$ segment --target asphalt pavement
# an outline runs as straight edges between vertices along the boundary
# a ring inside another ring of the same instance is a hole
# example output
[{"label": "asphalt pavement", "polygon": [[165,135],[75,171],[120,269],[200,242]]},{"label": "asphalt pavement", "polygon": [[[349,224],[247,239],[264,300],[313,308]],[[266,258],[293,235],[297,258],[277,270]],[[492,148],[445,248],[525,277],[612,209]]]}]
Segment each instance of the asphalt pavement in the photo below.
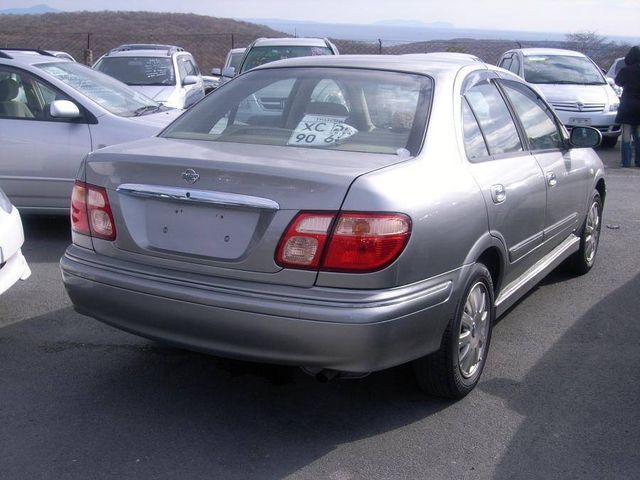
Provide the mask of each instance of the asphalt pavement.
[{"label": "asphalt pavement", "polygon": [[640,374],[640,169],[619,169],[619,150],[599,150],[608,167],[608,190],[600,248],[595,268],[583,277],[572,277],[558,269],[497,322],[484,375],[475,391],[458,403],[431,398],[417,391],[410,368],[402,366],[361,379],[320,384],[297,369],[221,359],[171,348],[121,332],[74,312],[64,290],[57,263],[70,240],[66,218],[25,217],[27,241],[24,250],[34,275],[0,296],[0,479],[340,479],[640,479]]}]

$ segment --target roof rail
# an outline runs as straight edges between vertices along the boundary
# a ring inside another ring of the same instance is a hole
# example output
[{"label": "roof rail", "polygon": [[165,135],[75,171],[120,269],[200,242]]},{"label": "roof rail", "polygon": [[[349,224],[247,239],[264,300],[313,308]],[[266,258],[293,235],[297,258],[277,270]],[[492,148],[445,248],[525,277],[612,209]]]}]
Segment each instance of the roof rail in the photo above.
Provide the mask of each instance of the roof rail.
[{"label": "roof rail", "polygon": [[56,56],[45,50],[29,48],[22,48],[2,47],[0,50],[0,57],[10,59],[14,58],[5,51],[28,52],[32,52],[37,53],[44,56],[49,56],[54,57]]},{"label": "roof rail", "polygon": [[184,48],[173,45],[153,44],[124,44],[110,50],[107,54],[118,52],[126,51],[139,50],[166,50],[167,55],[170,55],[176,52],[180,52],[184,51]]}]

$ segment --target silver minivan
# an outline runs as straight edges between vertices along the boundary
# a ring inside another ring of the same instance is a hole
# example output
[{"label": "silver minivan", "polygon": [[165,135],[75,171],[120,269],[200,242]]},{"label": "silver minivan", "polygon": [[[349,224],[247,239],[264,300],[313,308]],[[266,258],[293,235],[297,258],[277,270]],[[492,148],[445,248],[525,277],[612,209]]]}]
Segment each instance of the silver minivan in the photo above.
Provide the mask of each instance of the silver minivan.
[{"label": "silver minivan", "polygon": [[111,145],[154,135],[184,111],[162,106],[115,79],[75,62],[59,58],[43,50],[35,51],[5,50],[0,50],[0,185],[15,206],[24,212],[63,214],[68,212],[73,180],[84,156],[89,152]]},{"label": "silver minivan", "polygon": [[506,51],[501,57],[497,65],[525,79],[526,82],[533,85],[543,94],[565,126],[569,129],[576,126],[591,126],[599,130],[603,135],[602,145],[606,147],[614,147],[621,132],[620,124],[616,124],[615,119],[619,103],[619,98],[607,81],[599,67],[588,57],[576,51],[546,48],[524,48]]}]

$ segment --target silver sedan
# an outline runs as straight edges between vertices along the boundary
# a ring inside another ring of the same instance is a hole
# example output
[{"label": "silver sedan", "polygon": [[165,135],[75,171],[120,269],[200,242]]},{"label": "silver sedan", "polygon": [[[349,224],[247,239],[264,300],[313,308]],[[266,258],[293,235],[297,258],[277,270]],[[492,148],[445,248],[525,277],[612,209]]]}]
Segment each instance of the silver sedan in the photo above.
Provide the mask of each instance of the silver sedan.
[{"label": "silver sedan", "polygon": [[[600,132],[588,127],[573,128],[570,137],[544,99],[512,73],[478,62],[383,56],[328,56],[277,61],[246,73],[219,88],[155,138],[97,151],[88,157],[77,178],[72,201],[73,242],[61,260],[64,283],[77,310],[118,328],[194,350],[248,360],[297,365],[321,378],[359,375],[413,361],[419,384],[429,393],[456,399],[466,395],[477,383],[486,361],[494,320],[565,259],[577,273],[586,273],[595,262],[605,191],[602,162],[591,148],[601,142]],[[269,106],[258,115],[244,113],[249,98]]]}]

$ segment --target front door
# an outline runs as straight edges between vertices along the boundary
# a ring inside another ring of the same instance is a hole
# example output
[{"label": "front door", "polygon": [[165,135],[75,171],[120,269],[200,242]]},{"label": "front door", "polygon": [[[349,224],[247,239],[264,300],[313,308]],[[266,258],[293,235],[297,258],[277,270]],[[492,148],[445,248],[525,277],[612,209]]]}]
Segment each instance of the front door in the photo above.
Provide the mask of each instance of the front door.
[{"label": "front door", "polygon": [[82,119],[57,119],[50,116],[49,108],[52,101],[62,99],[70,100],[65,94],[34,76],[21,70],[0,66],[0,186],[19,209],[36,208],[40,210],[52,209],[57,210],[69,208],[72,185],[82,159],[91,149],[91,139],[88,124]]}]

